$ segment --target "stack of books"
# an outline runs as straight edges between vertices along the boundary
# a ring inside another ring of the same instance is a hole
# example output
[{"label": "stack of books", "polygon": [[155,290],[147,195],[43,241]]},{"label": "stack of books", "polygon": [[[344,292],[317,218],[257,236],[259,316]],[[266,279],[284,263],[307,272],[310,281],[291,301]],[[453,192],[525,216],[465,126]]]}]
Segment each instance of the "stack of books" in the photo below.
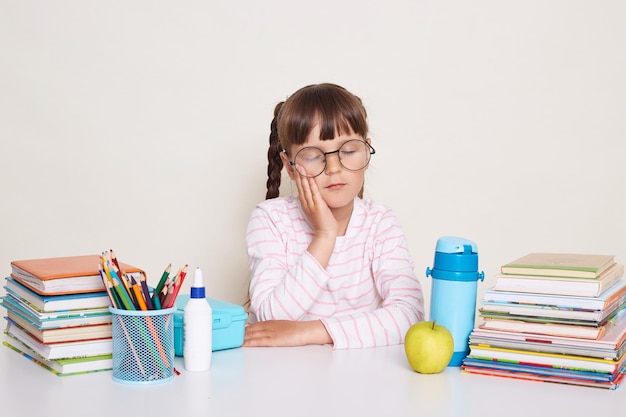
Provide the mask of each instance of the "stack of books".
[{"label": "stack of books", "polygon": [[[59,376],[63,376],[108,370],[112,370],[112,330],[109,298],[99,272],[100,255],[77,256],[23,260],[11,262],[11,276],[6,278],[4,289],[7,294],[1,298],[1,304],[7,311],[5,318],[7,322],[3,344],[28,359]],[[141,270],[132,266],[123,264],[127,274],[140,274]]]},{"label": "stack of books", "polygon": [[470,334],[470,352],[461,365],[463,372],[477,374],[614,389],[623,381],[626,369],[626,280],[622,279],[625,266],[616,262],[614,256],[603,255],[551,253],[532,253],[502,266],[493,287],[484,291],[479,311],[480,321]]}]

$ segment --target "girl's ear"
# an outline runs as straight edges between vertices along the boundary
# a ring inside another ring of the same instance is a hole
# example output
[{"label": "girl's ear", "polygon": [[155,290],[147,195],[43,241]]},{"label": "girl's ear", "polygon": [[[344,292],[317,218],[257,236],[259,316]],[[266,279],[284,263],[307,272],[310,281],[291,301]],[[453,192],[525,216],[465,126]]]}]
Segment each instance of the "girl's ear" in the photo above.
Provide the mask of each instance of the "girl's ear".
[{"label": "girl's ear", "polygon": [[294,168],[289,162],[286,152],[282,151],[280,153],[280,157],[283,163],[283,165],[286,169],[290,179],[295,181],[295,175],[298,175]]}]

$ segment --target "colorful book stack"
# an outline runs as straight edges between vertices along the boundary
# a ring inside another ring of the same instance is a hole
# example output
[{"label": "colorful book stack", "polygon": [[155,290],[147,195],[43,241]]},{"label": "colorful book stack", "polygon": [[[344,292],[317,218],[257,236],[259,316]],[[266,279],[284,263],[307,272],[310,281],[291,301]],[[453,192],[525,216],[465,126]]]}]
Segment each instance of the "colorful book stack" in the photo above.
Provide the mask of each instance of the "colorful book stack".
[{"label": "colorful book stack", "polygon": [[479,312],[481,321],[470,334],[470,354],[463,360],[462,371],[468,373],[612,389],[616,389],[623,381],[626,369],[626,280],[622,279],[625,266],[616,262],[614,256],[607,255],[551,253],[532,253],[500,267],[494,287],[484,291]]},{"label": "colorful book stack", "polygon": [[[77,256],[21,260],[11,263],[11,276],[6,278],[5,287],[6,295],[1,298],[1,304],[7,311],[6,317],[7,325],[5,332],[6,338],[3,344],[44,368],[59,376],[110,370],[112,366],[112,342],[111,315],[109,311],[110,301],[99,272],[100,255]],[[126,274],[139,276],[144,271],[126,264],[122,264]]]}]

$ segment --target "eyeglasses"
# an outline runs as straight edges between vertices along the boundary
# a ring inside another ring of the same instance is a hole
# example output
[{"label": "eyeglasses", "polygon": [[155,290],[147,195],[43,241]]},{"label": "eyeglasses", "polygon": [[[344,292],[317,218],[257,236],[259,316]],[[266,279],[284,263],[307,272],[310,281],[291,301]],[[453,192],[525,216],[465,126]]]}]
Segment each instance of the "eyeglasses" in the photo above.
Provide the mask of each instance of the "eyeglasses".
[{"label": "eyeglasses", "polygon": [[375,153],[375,149],[368,143],[359,139],[352,139],[345,142],[335,151],[326,152],[316,147],[305,147],[301,149],[296,153],[293,161],[289,161],[290,165],[295,168],[300,175],[309,178],[313,178],[322,174],[326,170],[327,155],[336,154],[341,165],[346,169],[350,171],[358,171],[365,168],[370,161],[371,155]]}]

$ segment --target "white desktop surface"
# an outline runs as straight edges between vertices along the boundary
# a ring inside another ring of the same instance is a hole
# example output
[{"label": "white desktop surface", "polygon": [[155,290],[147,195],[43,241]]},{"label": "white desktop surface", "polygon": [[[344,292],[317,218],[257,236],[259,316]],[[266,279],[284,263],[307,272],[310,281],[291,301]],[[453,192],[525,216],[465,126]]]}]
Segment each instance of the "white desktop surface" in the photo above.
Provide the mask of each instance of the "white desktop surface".
[{"label": "white desktop surface", "polygon": [[424,375],[413,372],[407,363],[402,346],[356,350],[335,351],[325,346],[313,346],[289,348],[243,348],[214,352],[210,371],[199,373],[185,372],[182,358],[176,358],[176,367],[182,374],[167,382],[151,385],[127,385],[112,381],[111,371],[75,376],[59,377],[36,365],[5,346],[0,345],[0,400],[2,416],[53,416],[124,417],[165,416],[402,416],[499,416],[617,416],[626,414],[626,392],[624,386],[612,391],[601,389],[464,374],[457,368],[447,368],[442,374]]}]

